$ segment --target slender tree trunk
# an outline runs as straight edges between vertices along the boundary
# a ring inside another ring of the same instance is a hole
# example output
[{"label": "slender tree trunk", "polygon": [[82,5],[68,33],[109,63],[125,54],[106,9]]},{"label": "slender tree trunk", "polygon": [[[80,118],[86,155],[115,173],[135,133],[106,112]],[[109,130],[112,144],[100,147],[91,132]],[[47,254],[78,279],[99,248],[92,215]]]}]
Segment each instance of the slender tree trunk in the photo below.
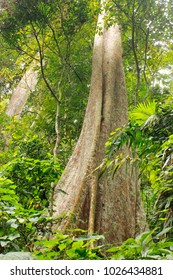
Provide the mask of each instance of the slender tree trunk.
[{"label": "slender tree trunk", "polygon": [[26,103],[30,94],[34,90],[36,85],[38,81],[38,72],[35,68],[38,63],[39,62],[33,61],[29,67],[26,71],[24,75],[17,86],[13,91],[12,96],[10,100],[10,102],[6,110],[6,114],[12,117],[14,116],[18,116],[16,117],[19,118]]},{"label": "slender tree trunk", "polygon": [[[64,230],[77,227],[88,229],[89,233],[97,232],[106,236],[106,242],[120,242],[142,230],[145,224],[145,217],[141,202],[139,186],[135,177],[130,170],[126,171],[126,166],[122,167],[114,177],[106,172],[100,179],[98,171],[94,171],[104,158],[105,154],[105,144],[109,137],[111,131],[126,124],[127,120],[127,101],[125,85],[125,80],[122,62],[121,34],[118,25],[113,26],[108,29],[104,28],[104,13],[99,15],[98,26],[102,28],[102,35],[96,34],[94,43],[92,69],[91,85],[91,89],[82,130],[78,141],[74,151],[58,184],[55,189],[54,200],[54,217],[60,218],[58,223],[54,225],[55,229],[59,229]],[[129,153],[128,149],[124,149],[123,153],[127,155]],[[61,218],[65,213],[65,218]]]}]

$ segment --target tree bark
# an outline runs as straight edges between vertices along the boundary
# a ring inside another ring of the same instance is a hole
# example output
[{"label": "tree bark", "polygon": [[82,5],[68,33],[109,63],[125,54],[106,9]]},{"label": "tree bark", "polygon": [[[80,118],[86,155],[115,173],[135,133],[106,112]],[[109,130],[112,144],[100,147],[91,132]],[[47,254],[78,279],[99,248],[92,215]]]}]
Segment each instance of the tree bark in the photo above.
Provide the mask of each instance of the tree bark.
[{"label": "tree bark", "polygon": [[30,94],[34,90],[36,85],[38,81],[38,70],[35,69],[38,63],[34,60],[24,74],[24,75],[17,86],[13,91],[12,96],[10,100],[10,102],[6,110],[6,114],[12,117],[15,116],[18,118],[19,118],[26,103]]},{"label": "tree bark", "polygon": [[[107,243],[121,242],[129,237],[133,237],[138,232],[143,231],[145,224],[145,216],[141,202],[139,186],[134,174],[123,165],[114,177],[106,172],[100,179],[97,168],[101,163],[105,155],[105,144],[109,137],[111,131],[119,127],[123,127],[127,122],[127,100],[122,59],[121,35],[118,24],[105,29],[104,12],[99,15],[98,23],[98,27],[102,29],[101,34],[96,33],[94,43],[92,68],[91,87],[90,93],[82,130],[74,151],[57,186],[55,187],[53,216],[60,219],[53,228],[63,230],[77,227],[87,229],[89,234],[96,232],[100,234],[104,234]],[[122,152],[126,155],[131,152],[125,148]]]}]

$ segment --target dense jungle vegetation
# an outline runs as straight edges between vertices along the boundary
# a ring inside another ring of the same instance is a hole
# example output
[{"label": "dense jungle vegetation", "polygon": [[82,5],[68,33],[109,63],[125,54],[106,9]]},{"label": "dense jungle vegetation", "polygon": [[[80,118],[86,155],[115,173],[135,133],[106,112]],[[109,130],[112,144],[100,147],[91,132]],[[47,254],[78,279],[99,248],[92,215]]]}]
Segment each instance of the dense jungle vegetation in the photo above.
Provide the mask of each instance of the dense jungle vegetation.
[{"label": "dense jungle vegetation", "polygon": [[[78,228],[64,232],[58,231],[53,233],[52,226],[55,222],[52,216],[54,187],[58,182],[79,138],[89,94],[92,68],[92,56],[94,37],[95,33],[101,32],[96,26],[101,7],[99,0],[9,0],[1,3],[0,18],[0,161],[0,254],[5,254],[12,251],[30,251],[37,259],[173,259],[173,78],[173,0],[107,0],[105,4],[106,14],[105,20],[107,28],[117,22],[121,28],[123,47],[123,60],[128,100],[128,112],[129,122],[122,128],[118,128],[112,132],[106,143],[106,152],[100,168],[100,177],[106,170],[113,176],[120,171],[121,165],[131,166],[132,171],[139,169],[138,175],[141,186],[141,191],[147,222],[146,229],[141,234],[127,239],[121,244],[108,244],[104,242],[104,235],[97,232],[88,235],[85,230]],[[38,83],[31,91],[21,113],[12,116],[7,114],[7,106],[12,106],[11,101],[12,92],[19,86],[24,73],[32,66]],[[131,148],[131,154],[125,157],[120,151],[125,145]]]}]

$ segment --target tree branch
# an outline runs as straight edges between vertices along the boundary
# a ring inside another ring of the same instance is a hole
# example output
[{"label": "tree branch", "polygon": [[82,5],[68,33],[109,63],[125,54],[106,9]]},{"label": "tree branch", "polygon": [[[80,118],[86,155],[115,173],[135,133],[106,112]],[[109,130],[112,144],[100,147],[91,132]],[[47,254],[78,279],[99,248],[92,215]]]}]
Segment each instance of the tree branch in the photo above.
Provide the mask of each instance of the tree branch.
[{"label": "tree branch", "polygon": [[58,98],[51,87],[47,79],[46,78],[44,70],[44,57],[42,48],[39,40],[38,37],[37,33],[34,26],[32,22],[31,23],[33,30],[35,38],[36,39],[39,51],[40,63],[41,73],[44,81],[51,94],[57,102],[59,104],[60,102]]}]

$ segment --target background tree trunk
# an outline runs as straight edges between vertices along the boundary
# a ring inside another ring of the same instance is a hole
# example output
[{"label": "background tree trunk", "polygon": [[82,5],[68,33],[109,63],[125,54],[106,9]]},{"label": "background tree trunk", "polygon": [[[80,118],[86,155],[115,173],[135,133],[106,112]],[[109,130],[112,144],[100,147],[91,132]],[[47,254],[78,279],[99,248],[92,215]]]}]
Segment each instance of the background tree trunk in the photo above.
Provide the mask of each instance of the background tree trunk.
[{"label": "background tree trunk", "polygon": [[[54,201],[54,217],[61,218],[64,213],[66,218],[60,219],[55,228],[63,230],[72,227],[78,227],[88,229],[89,233],[97,232],[106,236],[106,242],[120,242],[134,235],[142,230],[145,224],[145,217],[141,202],[139,187],[135,177],[125,166],[121,168],[113,178],[111,174],[105,173],[100,179],[96,168],[102,161],[105,155],[105,144],[109,137],[111,131],[126,124],[127,120],[127,101],[125,85],[125,80],[122,62],[121,34],[118,25],[113,26],[108,29],[104,28],[104,13],[99,16],[98,23],[98,27],[102,29],[102,34],[96,34],[94,43],[91,84],[91,89],[82,130],[78,141],[74,151],[58,184],[55,188]],[[128,148],[122,152],[125,154],[129,153]]]},{"label": "background tree trunk", "polygon": [[16,117],[19,118],[26,103],[30,94],[34,90],[36,85],[38,81],[38,70],[35,69],[35,68],[38,64],[39,63],[34,60],[24,74],[16,88],[14,88],[9,104],[6,110],[6,114],[12,117],[14,116],[18,116]]},{"label": "background tree trunk", "polygon": [[8,1],[4,0],[0,0],[0,10],[2,10],[6,8],[7,7],[7,3],[6,2]]}]

